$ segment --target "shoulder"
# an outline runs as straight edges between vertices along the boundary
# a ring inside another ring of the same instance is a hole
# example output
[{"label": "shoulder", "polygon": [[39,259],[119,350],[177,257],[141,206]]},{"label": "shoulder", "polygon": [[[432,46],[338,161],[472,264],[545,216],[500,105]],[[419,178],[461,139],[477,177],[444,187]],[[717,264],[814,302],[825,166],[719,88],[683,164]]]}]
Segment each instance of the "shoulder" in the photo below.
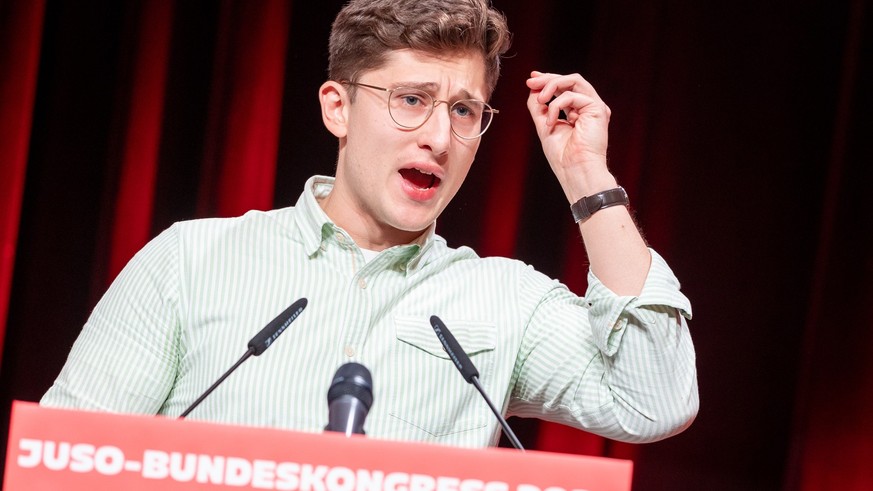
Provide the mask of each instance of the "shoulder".
[{"label": "shoulder", "polygon": [[457,248],[449,247],[444,239],[436,235],[434,244],[433,259],[428,266],[440,269],[447,274],[462,274],[474,283],[489,283],[503,287],[529,291],[536,290],[542,293],[556,288],[565,289],[566,287],[558,281],[539,271],[531,265],[521,260],[499,256],[480,256],[476,251],[469,247],[463,246]]},{"label": "shoulder", "polygon": [[176,222],[161,234],[173,237],[183,249],[208,247],[212,245],[224,243],[252,243],[270,237],[290,237],[294,235],[296,211],[293,207],[264,211],[253,210],[237,217],[215,218],[203,218]]},{"label": "shoulder", "polygon": [[202,218],[176,222],[168,229],[181,236],[219,236],[240,231],[263,230],[274,230],[289,229],[293,225],[296,212],[294,207],[283,208],[264,211],[252,210],[240,216],[234,217]]}]

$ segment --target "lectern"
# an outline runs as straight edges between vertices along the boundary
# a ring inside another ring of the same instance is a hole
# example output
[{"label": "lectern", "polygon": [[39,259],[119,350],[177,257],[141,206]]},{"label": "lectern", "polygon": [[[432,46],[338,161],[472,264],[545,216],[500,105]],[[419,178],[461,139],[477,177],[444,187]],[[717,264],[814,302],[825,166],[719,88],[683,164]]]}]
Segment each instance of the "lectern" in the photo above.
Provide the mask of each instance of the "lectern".
[{"label": "lectern", "polygon": [[381,440],[356,435],[349,437],[336,433],[307,433],[164,418],[42,408],[36,404],[16,401],[12,409],[4,485],[5,491],[62,490],[70,491],[123,490],[273,489],[299,491],[629,491],[631,487],[632,461],[499,448],[485,449],[465,449],[439,445]]}]

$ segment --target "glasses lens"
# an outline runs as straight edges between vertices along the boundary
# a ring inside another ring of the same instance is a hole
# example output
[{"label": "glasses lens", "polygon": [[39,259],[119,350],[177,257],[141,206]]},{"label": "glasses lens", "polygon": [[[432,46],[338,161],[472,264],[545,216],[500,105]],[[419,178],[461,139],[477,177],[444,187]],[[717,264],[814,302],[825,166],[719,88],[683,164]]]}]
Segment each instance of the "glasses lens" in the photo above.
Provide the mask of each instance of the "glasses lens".
[{"label": "glasses lens", "polygon": [[[392,90],[389,97],[389,112],[392,119],[401,127],[414,129],[423,125],[431,115],[434,107],[434,100],[431,95],[418,89],[403,87],[399,87]],[[457,101],[450,106],[450,119],[453,132],[459,137],[467,139],[475,139],[482,135],[488,128],[491,122],[493,113],[490,105],[478,100],[469,99]]]},{"label": "glasses lens", "polygon": [[432,97],[427,93],[417,89],[399,87],[391,92],[389,99],[389,112],[392,118],[398,125],[408,128],[416,128],[424,124],[433,108],[434,103]]},{"label": "glasses lens", "polygon": [[487,129],[490,124],[492,116],[491,107],[482,101],[469,99],[470,100],[461,100],[452,104],[450,113],[452,128],[458,136],[469,139],[476,138],[482,135]]}]

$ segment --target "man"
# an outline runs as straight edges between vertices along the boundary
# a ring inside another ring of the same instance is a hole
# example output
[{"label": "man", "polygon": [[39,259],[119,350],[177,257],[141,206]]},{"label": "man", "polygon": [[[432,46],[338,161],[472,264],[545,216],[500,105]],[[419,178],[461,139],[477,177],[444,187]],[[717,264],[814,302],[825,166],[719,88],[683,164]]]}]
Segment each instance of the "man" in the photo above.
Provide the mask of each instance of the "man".
[{"label": "man", "polygon": [[308,297],[310,306],[266,354],[242,366],[189,417],[222,422],[321,431],[326,422],[326,389],[336,368],[349,360],[363,363],[373,373],[375,400],[365,425],[368,436],[472,446],[496,445],[500,427],[478,395],[458,374],[429,325],[430,315],[440,316],[478,367],[485,390],[506,414],[553,420],[627,442],[654,441],[684,430],[696,414],[698,402],[693,350],[685,321],[691,307],[664,261],[646,246],[628,212],[625,196],[606,167],[608,108],[581,76],[531,72],[527,103],[547,158],[577,218],[591,265],[588,291],[583,299],[523,263],[503,258],[480,258],[469,248],[452,249],[434,231],[435,221],[462,184],[495,111],[488,104],[509,39],[504,18],[483,0],[353,0],[336,17],[330,40],[330,79],[319,88],[323,122],[340,143],[335,178],[312,177],[294,207],[238,217],[176,223],[136,255],[94,310],[57,381],[41,401],[47,405],[177,416],[236,359],[251,335],[297,298]]}]

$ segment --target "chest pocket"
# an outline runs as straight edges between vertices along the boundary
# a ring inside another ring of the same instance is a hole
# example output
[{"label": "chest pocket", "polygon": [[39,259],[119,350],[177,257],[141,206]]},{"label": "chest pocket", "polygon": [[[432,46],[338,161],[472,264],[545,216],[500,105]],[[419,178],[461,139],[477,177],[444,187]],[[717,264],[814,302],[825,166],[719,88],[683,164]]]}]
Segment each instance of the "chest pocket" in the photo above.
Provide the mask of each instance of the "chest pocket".
[{"label": "chest pocket", "polygon": [[[466,382],[449,357],[426,318],[410,317],[394,317],[396,344],[392,359],[398,382],[392,389],[388,412],[390,416],[406,423],[412,432],[421,431],[435,437],[487,427],[492,415],[474,387]],[[487,381],[495,365],[496,327],[492,324],[447,318],[443,320],[480,373],[480,379]],[[498,406],[503,402],[495,401]]]}]

